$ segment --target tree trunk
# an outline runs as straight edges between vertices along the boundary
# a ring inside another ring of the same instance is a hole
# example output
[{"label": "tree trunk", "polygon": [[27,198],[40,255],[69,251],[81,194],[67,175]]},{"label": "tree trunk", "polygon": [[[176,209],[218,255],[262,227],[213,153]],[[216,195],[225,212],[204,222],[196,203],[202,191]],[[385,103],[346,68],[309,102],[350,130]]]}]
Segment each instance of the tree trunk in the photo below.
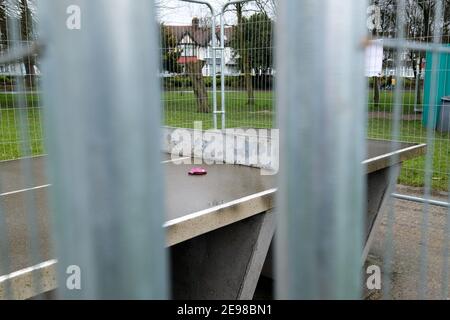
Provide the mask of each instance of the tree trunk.
[{"label": "tree trunk", "polygon": [[423,34],[425,39],[425,42],[431,42],[430,35],[430,19],[431,11],[429,7],[425,6],[424,5],[423,12],[424,30]]},{"label": "tree trunk", "polygon": [[413,67],[414,74],[414,78],[416,82],[415,87],[415,98],[417,105],[421,105],[422,104],[421,83],[420,75],[421,73],[421,59],[422,61],[420,54],[419,55],[419,64],[416,63],[416,60]]},{"label": "tree trunk", "polygon": [[422,93],[421,82],[420,73],[418,73],[416,77],[416,81],[418,82],[416,94],[416,98],[417,106],[421,106],[422,104]]},{"label": "tree trunk", "polygon": [[26,78],[25,80],[27,88],[32,89],[35,87],[35,67],[34,69],[35,63],[35,58],[33,57],[29,57],[24,60],[24,64],[26,73]]},{"label": "tree trunk", "polygon": [[[27,46],[33,39],[33,20],[32,16],[31,11],[28,4],[28,0],[21,0],[20,5],[21,15],[20,19],[22,40]],[[35,71],[34,67],[36,64],[35,57],[29,57],[24,60],[24,65],[26,73],[25,78],[25,85],[29,88],[33,88],[34,86]]]},{"label": "tree trunk", "polygon": [[202,70],[204,65],[204,61],[199,61],[195,62],[186,64],[186,69],[191,79],[194,93],[196,97],[197,103],[197,111],[200,113],[209,113],[210,109],[208,101],[208,96],[206,87],[202,73]]},{"label": "tree trunk", "polygon": [[[374,78],[373,76],[373,91],[374,89],[373,103],[374,105],[378,105],[380,102],[380,88],[379,77],[375,76]],[[377,28],[374,28],[372,31],[372,35],[373,37],[377,37]]]},{"label": "tree trunk", "polygon": [[374,95],[374,104],[379,104],[380,102],[380,93],[379,78],[377,77],[373,77]]},{"label": "tree trunk", "polygon": [[249,67],[248,58],[248,56],[246,56],[246,62],[244,62],[244,68],[246,87],[247,91],[247,95],[248,99],[247,98],[247,103],[249,106],[253,106],[254,104],[254,94],[252,77],[251,70]]},{"label": "tree trunk", "polygon": [[6,3],[2,2],[0,4],[0,27],[2,51],[7,45],[8,36],[7,21],[7,17],[5,4]]}]

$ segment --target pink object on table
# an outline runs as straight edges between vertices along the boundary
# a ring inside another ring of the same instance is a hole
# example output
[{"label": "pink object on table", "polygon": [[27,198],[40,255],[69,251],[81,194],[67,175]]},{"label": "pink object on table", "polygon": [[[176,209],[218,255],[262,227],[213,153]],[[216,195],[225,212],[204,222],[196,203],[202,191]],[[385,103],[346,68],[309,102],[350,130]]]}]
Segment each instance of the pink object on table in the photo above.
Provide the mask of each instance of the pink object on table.
[{"label": "pink object on table", "polygon": [[206,169],[199,167],[194,167],[196,168],[192,168],[189,172],[189,175],[206,175],[207,173]]}]

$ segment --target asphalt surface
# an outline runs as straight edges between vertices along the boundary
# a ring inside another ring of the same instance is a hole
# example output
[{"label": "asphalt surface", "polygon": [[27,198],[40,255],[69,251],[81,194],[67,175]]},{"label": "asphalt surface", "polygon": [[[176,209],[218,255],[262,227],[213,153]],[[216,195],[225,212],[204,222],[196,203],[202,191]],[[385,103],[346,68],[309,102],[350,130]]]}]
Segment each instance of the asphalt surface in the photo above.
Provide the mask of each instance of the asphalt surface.
[{"label": "asphalt surface", "polygon": [[[3,184],[1,190],[1,209],[6,221],[6,231],[0,234],[0,241],[7,244],[4,249],[8,251],[8,259],[0,259],[0,275],[7,274],[54,258],[50,235],[51,221],[49,216],[48,197],[49,188],[45,173],[45,157],[37,157],[31,159],[16,161],[0,162],[0,169],[1,180]],[[275,178],[271,176],[262,176],[259,169],[244,166],[232,165],[203,165],[185,164],[177,165],[168,161],[170,156],[164,155],[163,160],[165,173],[166,205],[166,222],[197,212],[273,188],[275,184]],[[208,170],[208,174],[204,176],[189,176],[187,171],[196,166],[203,166]],[[31,171],[30,180],[24,179],[24,170],[25,161],[29,161]]]},{"label": "asphalt surface", "polygon": [[[0,262],[0,274],[5,274],[25,268],[53,258],[49,228],[50,224],[48,213],[47,189],[45,186],[47,182],[45,171],[45,157],[37,157],[16,161],[6,161],[0,163],[1,213],[0,217],[6,221],[6,231],[4,227],[0,231],[0,241],[3,245],[1,249],[9,251],[7,255],[2,252]],[[25,170],[29,170],[29,179],[25,180]],[[35,186],[39,189],[24,191]]]},{"label": "asphalt surface", "polygon": [[[450,244],[445,242],[445,230],[447,221],[448,209],[439,207],[430,206],[428,224],[424,227],[423,213],[424,205],[395,199],[395,222],[393,226],[394,236],[393,264],[391,270],[386,269],[386,236],[388,228],[387,213],[384,213],[384,218],[378,230],[369,255],[366,265],[376,265],[380,267],[383,275],[387,274],[389,282],[382,282],[382,289],[387,291],[387,296],[380,291],[366,291],[366,298],[375,300],[385,298],[398,300],[421,299],[449,299],[441,295],[442,289],[446,288],[450,293],[450,282],[443,278],[444,260],[444,248]],[[402,186],[398,186],[398,192],[423,197],[423,190]],[[432,198],[442,201],[448,201],[448,195],[440,194]],[[427,277],[424,283],[419,282],[422,270],[426,270]],[[419,295],[419,287],[424,285],[426,293],[423,297]],[[424,248],[428,248],[426,258],[422,254]],[[422,241],[423,234],[427,234],[426,241]]]}]

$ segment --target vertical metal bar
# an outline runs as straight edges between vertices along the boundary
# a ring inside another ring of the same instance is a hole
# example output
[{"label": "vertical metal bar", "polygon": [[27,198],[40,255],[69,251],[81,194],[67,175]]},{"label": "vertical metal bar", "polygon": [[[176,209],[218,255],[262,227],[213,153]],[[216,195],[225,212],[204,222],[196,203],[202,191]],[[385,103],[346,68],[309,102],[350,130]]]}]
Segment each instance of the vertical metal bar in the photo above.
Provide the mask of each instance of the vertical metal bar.
[{"label": "vertical metal bar", "polygon": [[361,288],[361,259],[363,247],[363,216],[365,200],[364,170],[361,164],[365,155],[365,120],[366,91],[364,79],[364,51],[361,44],[365,34],[365,1],[355,0],[344,1],[284,0],[279,3],[277,59],[277,98],[282,149],[278,200],[279,206],[276,253],[277,299],[331,299],[360,298]]},{"label": "vertical metal bar", "polygon": [[217,118],[218,111],[217,106],[217,78],[216,55],[216,51],[217,47],[216,42],[216,19],[215,12],[212,6],[210,6],[211,14],[211,27],[212,35],[211,46],[211,52],[213,56],[212,59],[213,66],[212,69],[213,76],[212,83],[213,89],[212,87],[213,95],[213,103],[214,123],[214,129],[218,129]]},{"label": "vertical metal bar", "polygon": [[226,129],[226,104],[225,106],[226,101],[225,92],[225,38],[225,34],[224,27],[225,29],[224,21],[224,17],[226,6],[224,6],[221,13],[220,18],[220,37],[221,45],[220,43],[221,51],[221,101],[222,123],[222,129]]},{"label": "vertical metal bar", "polygon": [[[167,299],[167,266],[162,225],[164,212],[160,160],[160,86],[157,78],[158,62],[158,42],[153,2],[145,0],[59,0],[39,1],[43,40],[47,45],[43,65],[46,130],[46,138],[49,154],[49,170],[53,184],[52,193],[53,211],[61,295],[65,298],[96,298]],[[81,273],[81,290],[72,290],[66,286],[68,266],[79,266]],[[72,19],[81,19],[80,29],[69,29]]]},{"label": "vertical metal bar", "polygon": [[414,112],[418,112],[423,111],[418,108],[418,104],[419,104],[417,92],[418,92],[420,79],[421,71],[421,67],[419,62],[417,60],[416,64],[417,64],[416,68],[417,72],[415,80],[415,87],[414,108]]},{"label": "vertical metal bar", "polygon": [[221,101],[222,123],[222,129],[226,129],[226,107],[225,84],[225,72],[224,74],[225,66],[225,29],[224,16],[227,9],[230,5],[242,3],[252,1],[250,0],[238,0],[236,1],[230,1],[223,5],[220,15],[220,37],[221,45],[220,43],[222,53],[221,54]]},{"label": "vertical metal bar", "polygon": [[[400,41],[395,53],[396,71],[396,83],[394,91],[393,120],[391,138],[392,136],[391,151],[398,150],[400,145],[400,122],[402,114],[403,102],[403,79],[401,76],[401,67],[402,55],[405,48]],[[389,197],[388,202],[387,223],[384,255],[383,260],[384,260],[383,287],[383,298],[388,299],[390,294],[391,282],[390,276],[392,271],[393,266],[394,248],[395,248],[394,239],[395,209],[395,200]],[[399,40],[403,41],[405,37],[405,18],[406,4],[405,0],[398,0],[396,11],[397,16],[396,35]],[[388,193],[396,193],[399,168],[394,167],[399,161],[399,155],[395,154],[390,161],[390,166],[395,168],[391,170],[389,176],[389,182]]]},{"label": "vertical metal bar", "polygon": [[[449,285],[449,264],[450,250],[449,246],[450,240],[450,204],[447,208],[445,223],[444,228],[444,236],[442,254],[443,261],[442,264],[441,299],[444,300],[448,300],[449,294],[448,283]],[[448,190],[450,190],[450,180],[448,186]],[[450,202],[450,197],[448,201]]]},{"label": "vertical metal bar", "polygon": [[[419,299],[426,299],[428,292],[428,256],[429,232],[430,204],[425,202],[423,209],[423,214],[421,236],[420,265],[420,269],[418,295]],[[425,175],[424,180],[425,184],[424,189],[424,198],[428,200],[431,199],[432,180],[434,171],[433,159],[435,147],[435,129],[433,125],[438,106],[434,105],[430,105],[428,109],[427,145],[428,147],[425,162]],[[443,0],[437,0],[435,5],[434,16],[434,20],[433,41],[434,45],[438,45],[441,41],[442,29],[441,25],[443,16]],[[430,97],[434,98],[438,93],[438,70],[440,63],[440,54],[433,52],[432,56],[433,58],[432,64]]]}]

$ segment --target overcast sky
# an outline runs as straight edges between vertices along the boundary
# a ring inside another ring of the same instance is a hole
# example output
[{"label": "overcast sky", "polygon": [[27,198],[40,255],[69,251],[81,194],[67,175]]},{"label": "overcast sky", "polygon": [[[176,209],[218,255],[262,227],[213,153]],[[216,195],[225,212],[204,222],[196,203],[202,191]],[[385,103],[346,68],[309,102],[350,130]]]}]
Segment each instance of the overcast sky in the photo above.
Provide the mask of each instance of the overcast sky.
[{"label": "overcast sky", "polygon": [[[210,17],[210,11],[205,5],[189,3],[185,3],[180,0],[156,0],[157,5],[159,3],[161,8],[159,14],[159,19],[167,25],[187,25],[191,24],[193,17]],[[221,10],[222,5],[229,0],[209,0],[209,2],[213,4],[214,7],[217,12]],[[235,13],[230,13],[225,16],[225,20],[227,24],[231,24],[235,22]],[[247,4],[248,7],[251,8],[252,4]],[[217,19],[217,23],[219,23],[219,19]]]}]

